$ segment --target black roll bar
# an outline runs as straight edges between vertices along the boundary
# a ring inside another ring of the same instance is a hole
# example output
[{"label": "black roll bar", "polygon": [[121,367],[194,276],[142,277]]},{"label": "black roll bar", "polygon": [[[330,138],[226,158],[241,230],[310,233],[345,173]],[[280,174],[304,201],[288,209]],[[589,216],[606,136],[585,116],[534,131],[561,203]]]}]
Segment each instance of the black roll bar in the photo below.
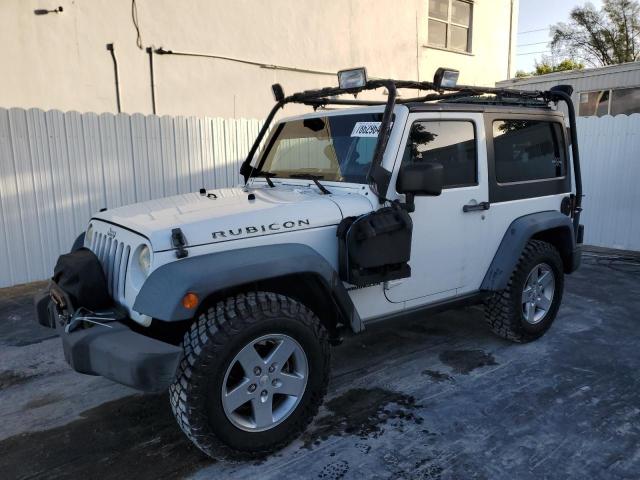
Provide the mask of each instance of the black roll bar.
[{"label": "black roll bar", "polygon": [[573,226],[576,237],[578,233],[583,193],[582,187],[581,170],[577,135],[576,124],[575,108],[570,94],[566,92],[563,88],[554,87],[548,92],[554,101],[560,100],[564,101],[567,106],[569,118],[572,154],[574,174],[574,178],[576,189],[576,194],[575,201],[573,205]]},{"label": "black roll bar", "polygon": [[265,120],[265,121],[256,138],[246,158],[243,162],[240,169],[240,173],[245,178],[245,184],[254,172],[255,168],[251,166],[251,160],[256,153],[264,137],[268,131],[269,127],[278,111],[279,110],[284,107],[285,102],[282,100],[276,103]]},{"label": "black roll bar", "polygon": [[381,204],[384,203],[392,173],[382,167],[382,160],[387,146],[391,131],[393,115],[397,93],[396,87],[393,81],[385,81],[384,85],[387,89],[388,93],[388,97],[383,115],[377,140],[372,160],[367,176],[367,180],[371,188],[378,197]]}]

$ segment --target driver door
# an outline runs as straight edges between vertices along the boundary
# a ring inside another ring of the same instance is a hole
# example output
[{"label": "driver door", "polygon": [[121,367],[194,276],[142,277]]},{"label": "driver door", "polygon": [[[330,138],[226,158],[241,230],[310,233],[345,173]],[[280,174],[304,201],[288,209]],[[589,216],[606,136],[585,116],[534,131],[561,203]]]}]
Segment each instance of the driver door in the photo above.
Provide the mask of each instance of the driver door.
[{"label": "driver door", "polygon": [[480,259],[484,257],[489,210],[463,211],[464,205],[475,205],[488,201],[486,158],[483,118],[482,113],[415,113],[410,115],[399,156],[402,162],[438,162],[444,166],[444,183],[441,196],[415,196],[415,210],[411,215],[413,222],[412,246],[410,264],[412,277],[385,283],[385,294],[390,303],[406,302],[406,307],[434,302],[473,291],[480,284],[482,276]]}]

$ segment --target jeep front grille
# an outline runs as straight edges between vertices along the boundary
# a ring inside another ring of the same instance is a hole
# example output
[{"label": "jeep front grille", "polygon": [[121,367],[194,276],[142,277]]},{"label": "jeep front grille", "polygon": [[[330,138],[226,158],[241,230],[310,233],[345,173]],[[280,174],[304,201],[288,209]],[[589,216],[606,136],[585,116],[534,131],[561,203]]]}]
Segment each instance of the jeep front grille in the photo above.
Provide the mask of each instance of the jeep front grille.
[{"label": "jeep front grille", "polygon": [[99,259],[102,265],[107,282],[109,293],[114,300],[119,303],[124,303],[125,299],[125,279],[131,250],[130,246],[116,240],[103,233],[98,232],[94,232],[92,243],[90,247]]}]

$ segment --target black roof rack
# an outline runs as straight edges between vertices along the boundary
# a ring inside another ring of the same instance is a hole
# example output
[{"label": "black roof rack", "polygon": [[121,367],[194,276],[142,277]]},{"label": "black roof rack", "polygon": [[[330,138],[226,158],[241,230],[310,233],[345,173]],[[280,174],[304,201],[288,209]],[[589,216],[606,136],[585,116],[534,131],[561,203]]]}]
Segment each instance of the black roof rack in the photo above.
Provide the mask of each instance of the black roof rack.
[{"label": "black roof rack", "polygon": [[[281,86],[277,84],[272,87],[276,102],[264,123],[240,170],[246,182],[257,169],[258,172],[262,165],[251,167],[251,162],[278,111],[289,103],[305,104],[316,108],[328,105],[339,105],[362,106],[385,105],[378,138],[367,178],[370,186],[381,202],[387,201],[385,197],[391,178],[391,173],[382,167],[381,162],[390,135],[392,114],[396,104],[423,102],[489,102],[493,105],[521,105],[529,107],[541,107],[562,101],[568,106],[576,187],[576,201],[574,205],[574,228],[577,233],[582,192],[579,157],[575,127],[575,112],[571,98],[572,86],[558,85],[547,91],[529,91],[506,88],[480,87],[464,85],[446,86],[432,82],[411,81],[388,79],[372,79],[360,86],[352,88],[331,87],[304,91],[286,96]],[[335,98],[340,95],[351,94],[356,95],[361,92],[378,89],[383,87],[387,92],[387,101]],[[429,92],[412,98],[397,98],[397,89],[410,89]]]},{"label": "black roof rack", "polygon": [[542,99],[534,98],[503,97],[496,95],[486,95],[484,96],[467,96],[441,100],[437,103],[463,103],[467,104],[512,106],[518,106],[532,108],[542,108],[546,109],[550,108],[550,102]]}]

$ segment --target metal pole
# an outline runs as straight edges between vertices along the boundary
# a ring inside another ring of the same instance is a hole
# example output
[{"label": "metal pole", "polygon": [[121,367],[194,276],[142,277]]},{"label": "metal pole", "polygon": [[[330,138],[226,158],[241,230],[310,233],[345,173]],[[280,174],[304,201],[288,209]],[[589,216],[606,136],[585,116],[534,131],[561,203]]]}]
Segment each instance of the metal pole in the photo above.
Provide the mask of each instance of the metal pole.
[{"label": "metal pole", "polygon": [[156,114],[156,110],[155,87],[154,73],[153,56],[153,50],[150,46],[146,50],[149,56],[150,79],[151,87],[152,114]]},{"label": "metal pole", "polygon": [[508,53],[508,64],[507,79],[511,78],[512,51],[512,43],[513,21],[513,14],[514,0],[510,0],[510,15],[509,19],[510,21],[509,30]]},{"label": "metal pole", "polygon": [[121,114],[121,102],[119,81],[119,77],[117,60],[115,54],[115,49],[113,43],[107,43],[106,48],[110,53],[112,58],[114,69],[115,82],[116,92],[117,112]]}]

